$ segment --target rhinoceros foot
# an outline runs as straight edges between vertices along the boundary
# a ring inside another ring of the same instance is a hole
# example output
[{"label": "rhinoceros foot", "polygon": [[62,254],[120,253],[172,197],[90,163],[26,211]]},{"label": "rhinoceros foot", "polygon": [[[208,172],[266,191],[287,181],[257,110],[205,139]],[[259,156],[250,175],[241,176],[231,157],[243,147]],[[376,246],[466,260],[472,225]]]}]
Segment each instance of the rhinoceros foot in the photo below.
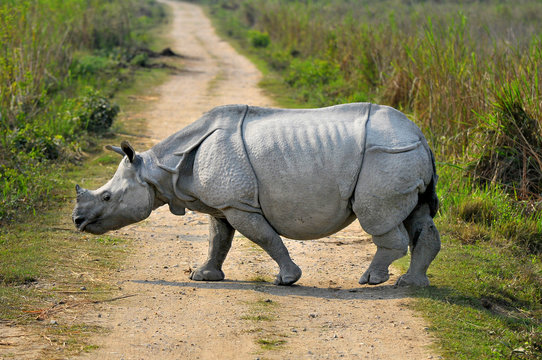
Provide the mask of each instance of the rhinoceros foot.
[{"label": "rhinoceros foot", "polygon": [[382,283],[388,280],[389,278],[389,274],[387,270],[373,269],[369,268],[361,277],[359,281],[360,284],[365,284],[374,285]]},{"label": "rhinoceros foot", "polygon": [[190,274],[190,279],[196,281],[220,281],[224,279],[225,275],[223,271],[219,269],[206,267],[205,266],[201,266]]},{"label": "rhinoceros foot", "polygon": [[427,276],[425,275],[413,275],[408,273],[404,275],[403,275],[399,278],[395,284],[395,287],[408,286],[412,286],[425,287],[430,285],[429,280]]},{"label": "rhinoceros foot", "polygon": [[291,285],[297,281],[301,277],[302,273],[301,269],[293,262],[290,266],[286,267],[280,269],[279,273],[276,277],[274,283],[276,285]]}]

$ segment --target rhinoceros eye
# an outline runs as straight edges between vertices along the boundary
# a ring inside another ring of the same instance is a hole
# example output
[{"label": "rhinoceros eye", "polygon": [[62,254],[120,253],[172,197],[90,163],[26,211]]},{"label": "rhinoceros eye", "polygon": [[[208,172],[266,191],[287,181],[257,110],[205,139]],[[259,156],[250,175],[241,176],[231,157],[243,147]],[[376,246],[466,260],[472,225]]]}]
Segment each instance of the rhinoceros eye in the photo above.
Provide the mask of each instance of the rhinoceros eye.
[{"label": "rhinoceros eye", "polygon": [[110,201],[111,197],[111,193],[110,193],[106,191],[106,193],[105,191],[102,195],[102,199],[105,201]]}]

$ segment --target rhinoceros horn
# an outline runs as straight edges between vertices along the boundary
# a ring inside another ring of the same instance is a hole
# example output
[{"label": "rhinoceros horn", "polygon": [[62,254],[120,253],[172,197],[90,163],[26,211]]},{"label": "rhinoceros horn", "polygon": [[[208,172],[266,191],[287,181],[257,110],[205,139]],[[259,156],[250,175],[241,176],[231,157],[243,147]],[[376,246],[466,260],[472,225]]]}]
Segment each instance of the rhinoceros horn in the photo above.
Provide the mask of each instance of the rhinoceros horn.
[{"label": "rhinoceros horn", "polygon": [[86,194],[89,194],[87,189],[85,189],[83,188],[78,185],[77,184],[75,188],[76,192],[77,198],[80,199],[84,197],[85,196],[89,196]]}]

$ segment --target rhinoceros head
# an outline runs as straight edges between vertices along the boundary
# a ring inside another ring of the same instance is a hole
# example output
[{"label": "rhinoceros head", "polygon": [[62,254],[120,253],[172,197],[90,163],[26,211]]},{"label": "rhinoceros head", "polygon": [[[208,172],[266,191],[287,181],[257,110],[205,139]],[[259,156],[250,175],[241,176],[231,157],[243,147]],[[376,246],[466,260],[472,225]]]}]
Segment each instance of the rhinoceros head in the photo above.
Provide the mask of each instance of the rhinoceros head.
[{"label": "rhinoceros head", "polygon": [[142,220],[149,216],[152,210],[155,196],[154,190],[149,184],[142,180],[140,174],[143,163],[142,157],[137,154],[127,141],[123,141],[120,148],[110,146],[106,147],[124,156],[115,174],[111,180],[97,190],[88,190],[76,185],[77,203],[73,211],[72,218],[75,225],[80,231],[85,231],[95,234],[102,234]]}]

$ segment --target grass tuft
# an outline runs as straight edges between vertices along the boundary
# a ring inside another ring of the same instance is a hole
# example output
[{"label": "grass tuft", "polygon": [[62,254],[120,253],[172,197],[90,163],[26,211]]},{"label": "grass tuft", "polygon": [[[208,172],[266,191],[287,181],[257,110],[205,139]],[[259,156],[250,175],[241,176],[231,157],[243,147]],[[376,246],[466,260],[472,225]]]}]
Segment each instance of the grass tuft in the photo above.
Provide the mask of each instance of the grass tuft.
[{"label": "grass tuft", "polygon": [[257,339],[257,343],[260,344],[261,348],[265,350],[274,350],[286,344],[286,340],[282,339],[268,338]]}]

